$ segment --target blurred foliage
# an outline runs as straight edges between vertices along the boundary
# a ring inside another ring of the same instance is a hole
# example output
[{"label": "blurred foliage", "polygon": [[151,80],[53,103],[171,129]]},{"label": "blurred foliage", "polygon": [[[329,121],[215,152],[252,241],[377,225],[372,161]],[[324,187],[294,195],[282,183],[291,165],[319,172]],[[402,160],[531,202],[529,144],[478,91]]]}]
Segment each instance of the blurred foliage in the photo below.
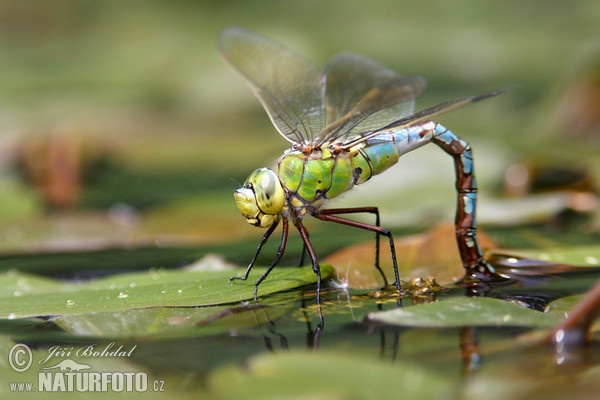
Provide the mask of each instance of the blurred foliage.
[{"label": "blurred foliage", "polygon": [[[0,184],[14,186],[15,164],[36,190],[32,193],[15,186],[3,201],[14,210],[1,212],[1,219],[14,226],[15,218],[37,217],[46,210],[70,204],[88,209],[106,209],[123,203],[133,210],[167,207],[185,197],[196,199],[196,208],[207,212],[193,217],[198,227],[195,233],[203,240],[203,216],[236,213],[229,194],[252,168],[273,162],[288,145],[276,133],[246,85],[218,58],[215,37],[224,26],[238,25],[256,30],[286,44],[322,65],[337,51],[361,52],[405,74],[421,74],[429,79],[429,88],[417,105],[421,107],[459,95],[472,94],[515,83],[520,87],[502,96],[442,117],[445,124],[474,144],[483,200],[480,209],[480,221],[498,221],[507,207],[522,220],[533,212],[497,200],[504,171],[515,162],[564,167],[568,171],[585,171],[595,188],[599,167],[592,156],[598,136],[591,128],[585,136],[569,137],[569,119],[573,114],[563,100],[574,96],[571,84],[598,71],[597,4],[591,0],[564,5],[538,1],[486,4],[470,0],[449,4],[439,1],[390,3],[385,1],[336,3],[262,1],[255,3],[233,2],[102,2],[66,0],[57,2],[7,1],[0,4],[0,44],[4,52],[0,70],[0,128],[3,172]],[[400,166],[341,200],[340,205],[378,204],[388,225],[430,225],[432,221],[451,218],[453,199],[449,161],[436,149],[424,149],[401,160]],[[32,138],[53,136],[46,156],[31,152]],[[63,163],[70,151],[64,143],[78,143],[78,160],[68,168]],[[543,217],[569,207],[563,200],[549,202]],[[78,175],[81,187],[64,185],[65,174]],[[240,223],[232,218],[227,230],[239,230]],[[170,221],[191,220],[175,212]],[[411,207],[409,213],[399,211],[399,202]],[[137,222],[145,223],[146,215],[141,213]]]}]

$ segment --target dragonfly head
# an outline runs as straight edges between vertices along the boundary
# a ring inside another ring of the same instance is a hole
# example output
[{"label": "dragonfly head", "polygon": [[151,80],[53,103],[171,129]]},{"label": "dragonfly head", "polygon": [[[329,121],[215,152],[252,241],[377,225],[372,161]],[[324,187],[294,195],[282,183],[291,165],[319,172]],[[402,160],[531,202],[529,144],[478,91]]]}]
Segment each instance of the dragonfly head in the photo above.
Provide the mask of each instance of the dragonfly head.
[{"label": "dragonfly head", "polygon": [[252,225],[265,228],[271,226],[277,219],[284,207],[285,203],[285,192],[277,175],[273,170],[266,168],[261,168],[256,170],[248,177],[243,186],[234,192],[234,197],[238,208],[246,219]]}]

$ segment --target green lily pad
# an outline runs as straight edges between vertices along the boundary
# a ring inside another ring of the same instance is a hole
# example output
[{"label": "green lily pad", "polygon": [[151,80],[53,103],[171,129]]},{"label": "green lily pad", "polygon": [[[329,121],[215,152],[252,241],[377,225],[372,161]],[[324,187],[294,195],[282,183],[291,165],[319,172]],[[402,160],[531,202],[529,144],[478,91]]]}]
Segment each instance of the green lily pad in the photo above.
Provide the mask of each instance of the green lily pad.
[{"label": "green lily pad", "polygon": [[596,399],[600,390],[600,366],[594,362],[581,362],[582,359],[590,358],[591,351],[587,348],[586,355],[575,353],[571,355],[573,360],[578,357],[577,361],[571,362],[565,359],[565,354],[557,354],[542,346],[522,346],[513,344],[512,348],[508,348],[496,356],[490,356],[488,360],[494,359],[466,380],[462,392],[461,400],[498,400],[511,399],[518,400],[543,399],[547,400],[568,399]]},{"label": "green lily pad", "polygon": [[278,307],[271,307],[274,301],[270,298],[263,299],[259,304],[225,305],[197,307],[158,307],[78,314],[66,314],[51,318],[53,322],[69,334],[81,336],[117,338],[157,336],[186,336],[193,332],[196,336],[200,332],[198,328],[202,327],[201,334],[208,335],[218,333],[232,329],[237,330],[270,324],[274,320],[297,309],[301,294],[297,291],[283,295],[286,299],[286,303],[277,302]]},{"label": "green lily pad", "polygon": [[560,298],[551,302],[546,306],[545,311],[547,313],[556,315],[564,317],[567,317],[574,307],[583,299],[584,295],[579,293],[578,295],[573,295]]},{"label": "green lily pad", "polygon": [[[256,268],[247,281],[235,281],[228,283],[229,277],[242,274],[242,270],[208,271],[168,270],[153,270],[146,272],[116,275],[84,283],[63,282],[14,271],[0,275],[0,318],[11,319],[38,316],[49,316],[103,312],[153,307],[171,307],[212,306],[254,299],[254,281],[265,272],[265,268]],[[287,290],[316,282],[316,276],[310,267],[302,268],[279,268],[274,270],[259,288],[259,296]],[[322,266],[322,278],[328,277],[332,272],[329,266]]]},{"label": "green lily pad", "polygon": [[267,354],[251,358],[242,368],[238,366],[229,366],[218,369],[209,379],[209,389],[220,398],[234,399],[245,398],[250,394],[252,398],[269,399],[294,398],[299,399],[376,399],[397,398],[452,399],[456,398],[458,389],[456,382],[413,364],[398,362],[391,364],[376,360],[365,360],[364,357],[342,353],[321,351],[317,353],[293,353]]},{"label": "green lily pad", "polygon": [[[566,318],[585,296],[585,294],[580,294],[576,295],[572,295],[557,299],[549,303],[546,307],[545,312],[551,315],[557,315],[555,316]],[[596,318],[596,319],[591,328],[592,332],[596,332],[600,331],[600,318]]]},{"label": "green lily pad", "polygon": [[537,259],[549,262],[570,264],[579,266],[600,267],[600,246],[594,246],[575,246],[560,248],[554,248],[550,251],[534,250],[520,250],[510,251],[511,254],[527,258]]},{"label": "green lily pad", "polygon": [[456,297],[436,302],[368,314],[366,319],[373,322],[379,322],[392,325],[414,327],[429,327],[436,328],[474,326],[511,326],[549,328],[560,322],[560,317],[529,309],[507,301],[491,298]]}]

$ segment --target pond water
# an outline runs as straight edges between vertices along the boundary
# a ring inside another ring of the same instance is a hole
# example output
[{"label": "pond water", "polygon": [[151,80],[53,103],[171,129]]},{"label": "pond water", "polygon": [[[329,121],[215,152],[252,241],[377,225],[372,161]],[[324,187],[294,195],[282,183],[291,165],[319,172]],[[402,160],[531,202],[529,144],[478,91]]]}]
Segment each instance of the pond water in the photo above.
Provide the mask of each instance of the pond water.
[{"label": "pond water", "polygon": [[[37,386],[42,368],[55,366],[64,358],[92,367],[91,371],[131,371],[145,374],[157,391],[152,394],[172,398],[283,398],[377,398],[402,395],[426,398],[557,398],[575,392],[578,398],[591,398],[598,388],[600,365],[596,328],[592,332],[591,341],[581,348],[560,351],[547,340],[552,329],[575,304],[581,294],[591,287],[600,275],[600,269],[593,267],[579,268],[497,255],[490,258],[499,271],[510,278],[491,284],[475,298],[467,296],[473,292],[457,285],[421,287],[399,299],[392,291],[347,289],[333,278],[328,279],[322,300],[323,327],[320,322],[314,285],[310,284],[264,295],[259,302],[245,301],[200,307],[142,307],[128,306],[113,310],[107,301],[106,311],[80,312],[22,318],[8,317],[0,322],[2,350],[8,353],[15,343],[23,343],[33,351],[34,367],[19,375],[8,365],[3,366],[1,393],[13,394],[8,383],[30,379]],[[130,295],[120,300],[136,302],[136,286],[146,285],[142,279],[128,283]],[[64,308],[85,306],[75,288]],[[191,249],[169,249],[163,257],[178,260]],[[52,390],[66,390],[68,397],[82,395],[52,381]],[[74,287],[90,282],[88,277],[65,281]],[[167,272],[154,271],[158,281],[171,279]],[[19,277],[22,286],[37,284],[28,277]],[[111,288],[123,294],[115,279]],[[279,268],[293,272],[311,268]],[[93,277],[91,285],[107,278]],[[50,263],[57,258],[49,256],[45,259]],[[28,292],[19,296],[27,300]]]}]

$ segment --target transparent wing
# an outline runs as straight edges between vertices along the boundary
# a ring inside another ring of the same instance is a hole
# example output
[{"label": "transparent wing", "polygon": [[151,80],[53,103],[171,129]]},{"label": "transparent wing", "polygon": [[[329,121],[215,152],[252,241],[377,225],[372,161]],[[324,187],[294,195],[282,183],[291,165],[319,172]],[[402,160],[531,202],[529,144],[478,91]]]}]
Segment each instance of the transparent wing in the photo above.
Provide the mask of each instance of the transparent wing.
[{"label": "transparent wing", "polygon": [[326,119],[324,102],[325,84],[325,75],[308,60],[285,47],[266,38],[238,28],[227,28],[219,36],[219,46],[223,57],[246,78],[278,131],[290,142],[309,143],[325,126]]},{"label": "transparent wing", "polygon": [[351,136],[357,135],[361,132],[372,131],[410,114],[414,111],[414,99],[425,89],[426,81],[423,77],[417,76],[404,77],[365,57],[349,53],[341,53],[332,59],[325,70],[326,80],[325,102],[327,117],[327,126],[319,135],[319,143],[330,141],[342,141]]},{"label": "transparent wing", "polygon": [[415,125],[421,122],[428,120],[437,115],[443,114],[456,109],[470,104],[479,101],[501,94],[513,88],[514,87],[510,86],[502,89],[488,92],[477,96],[463,97],[456,98],[422,110],[415,113],[382,126],[375,130],[366,131],[356,136],[352,137],[341,146],[348,148],[379,134],[380,132],[395,129],[400,129]]}]

